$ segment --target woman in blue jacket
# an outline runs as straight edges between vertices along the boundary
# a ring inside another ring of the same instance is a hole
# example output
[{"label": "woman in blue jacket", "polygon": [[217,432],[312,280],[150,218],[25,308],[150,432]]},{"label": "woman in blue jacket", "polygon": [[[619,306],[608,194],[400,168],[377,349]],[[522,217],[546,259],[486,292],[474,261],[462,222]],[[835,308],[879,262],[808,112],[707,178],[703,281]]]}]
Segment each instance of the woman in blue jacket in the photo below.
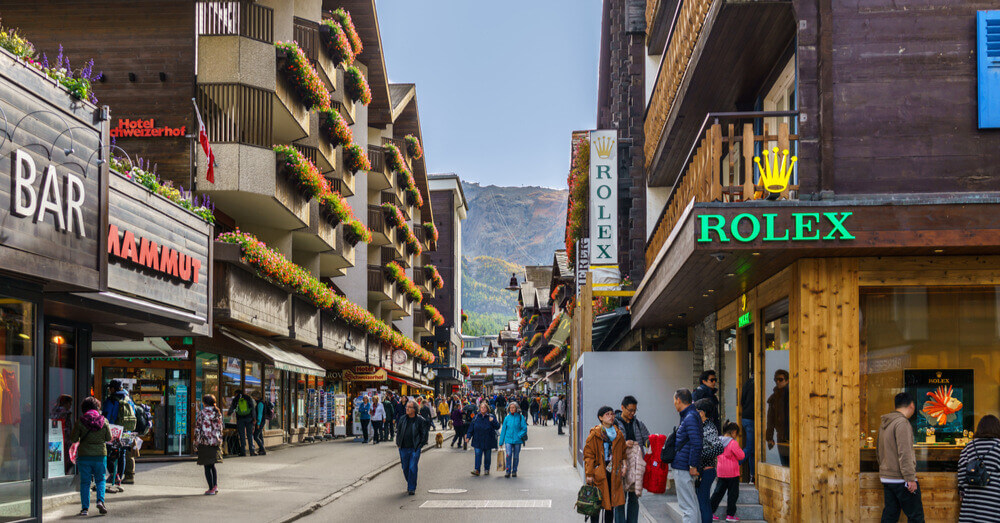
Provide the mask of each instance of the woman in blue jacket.
[{"label": "woman in blue jacket", "polygon": [[501,427],[495,416],[489,413],[489,403],[482,400],[479,404],[479,411],[468,426],[466,434],[466,442],[470,442],[475,451],[475,469],[470,473],[475,476],[480,476],[480,464],[485,465],[485,475],[489,475],[492,449],[498,448],[497,435],[495,431]]},{"label": "woman in blue jacket", "polygon": [[499,443],[505,446],[506,460],[506,471],[505,478],[513,477],[517,478],[517,470],[519,459],[519,453],[524,442],[527,437],[527,428],[526,419],[521,415],[520,408],[516,402],[510,402],[508,405],[508,415],[504,419],[501,430]]}]

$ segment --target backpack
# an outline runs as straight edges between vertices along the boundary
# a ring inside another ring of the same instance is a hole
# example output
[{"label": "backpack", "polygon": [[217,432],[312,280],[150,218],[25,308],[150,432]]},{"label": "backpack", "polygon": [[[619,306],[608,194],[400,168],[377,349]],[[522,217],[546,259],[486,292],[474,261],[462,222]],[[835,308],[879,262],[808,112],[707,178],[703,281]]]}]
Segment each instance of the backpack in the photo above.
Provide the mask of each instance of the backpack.
[{"label": "backpack", "polygon": [[582,485],[578,493],[578,498],[575,504],[577,513],[590,517],[598,516],[602,508],[602,498],[600,489],[592,485]]},{"label": "backpack", "polygon": [[677,427],[675,427],[671,435],[667,439],[662,450],[661,449],[660,461],[665,464],[671,464],[674,460],[676,456],[676,439]]},{"label": "backpack", "polygon": [[703,444],[701,456],[702,461],[705,462],[710,461],[715,459],[724,452],[725,448],[717,432],[710,438],[703,438]]},{"label": "backpack", "polygon": [[[985,487],[991,482],[991,475],[984,457],[980,455],[977,447],[975,456],[967,463],[965,468],[964,483],[965,486],[980,488]],[[987,454],[994,449],[992,447],[985,453]]]},{"label": "backpack", "polygon": [[123,426],[124,431],[132,432],[136,430],[137,423],[136,410],[134,405],[131,400],[123,399],[119,401],[118,418],[119,424]]},{"label": "backpack", "polygon": [[136,419],[135,432],[141,436],[146,434],[150,428],[150,416],[149,407],[146,405],[135,405],[135,413]]},{"label": "backpack", "polygon": [[241,417],[251,415],[251,410],[247,401],[245,397],[241,396],[237,402],[236,414]]},{"label": "backpack", "polygon": [[267,400],[262,400],[263,408],[263,419],[269,421],[274,417],[274,408],[272,403]]}]

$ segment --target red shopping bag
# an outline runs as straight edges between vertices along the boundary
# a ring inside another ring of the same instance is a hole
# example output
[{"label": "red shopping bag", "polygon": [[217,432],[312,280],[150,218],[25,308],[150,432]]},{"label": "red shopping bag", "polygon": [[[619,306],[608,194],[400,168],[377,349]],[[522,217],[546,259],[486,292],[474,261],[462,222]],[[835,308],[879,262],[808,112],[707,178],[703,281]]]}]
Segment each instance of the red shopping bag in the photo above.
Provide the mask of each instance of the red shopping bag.
[{"label": "red shopping bag", "polygon": [[667,439],[666,435],[660,434],[654,434],[649,436],[649,441],[651,452],[645,455],[646,469],[643,480],[643,488],[652,493],[659,494],[664,493],[666,489],[668,469],[669,464],[660,462],[660,457],[661,451]]}]

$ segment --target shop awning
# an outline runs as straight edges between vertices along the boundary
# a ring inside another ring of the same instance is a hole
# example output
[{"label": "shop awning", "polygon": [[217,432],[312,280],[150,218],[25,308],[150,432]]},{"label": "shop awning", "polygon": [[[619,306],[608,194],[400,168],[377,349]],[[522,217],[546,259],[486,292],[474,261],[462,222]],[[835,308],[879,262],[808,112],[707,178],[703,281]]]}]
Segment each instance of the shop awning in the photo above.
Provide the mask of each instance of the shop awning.
[{"label": "shop awning", "polygon": [[92,345],[93,357],[122,356],[131,356],[140,357],[145,356],[158,357],[169,356],[173,354],[173,350],[163,338],[153,337],[140,340],[112,341],[93,341]]},{"label": "shop awning", "polygon": [[236,332],[224,327],[220,327],[220,332],[237,342],[261,355],[271,363],[276,369],[322,377],[326,377],[326,370],[311,361],[304,356],[286,351],[268,340],[251,335]]},{"label": "shop awning", "polygon": [[389,379],[409,386],[415,388],[431,391],[434,389],[426,385],[421,384],[417,382],[396,377],[392,375],[388,375]]}]

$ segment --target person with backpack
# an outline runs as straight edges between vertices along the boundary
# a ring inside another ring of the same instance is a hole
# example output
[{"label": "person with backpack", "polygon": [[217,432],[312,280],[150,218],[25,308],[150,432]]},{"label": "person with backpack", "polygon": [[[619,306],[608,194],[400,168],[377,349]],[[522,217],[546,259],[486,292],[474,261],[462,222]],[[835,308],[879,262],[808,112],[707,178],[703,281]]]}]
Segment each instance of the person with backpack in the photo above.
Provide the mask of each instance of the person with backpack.
[{"label": "person with backpack", "polygon": [[539,408],[540,410],[540,418],[542,426],[547,426],[550,415],[550,405],[548,396],[542,395],[540,398]]},{"label": "person with backpack", "polygon": [[[697,523],[701,520],[699,504],[695,487],[695,479],[699,474],[703,442],[703,424],[697,410],[692,404],[692,392],[685,388],[674,392],[674,405],[681,418],[680,423],[672,437],[674,441],[672,458],[670,462],[679,507],[681,511],[683,523]],[[669,438],[663,453],[668,454],[670,443]]]},{"label": "person with backpack", "polygon": [[717,457],[724,452],[724,446],[721,440],[715,421],[719,414],[710,398],[703,398],[693,403],[700,417],[702,425],[702,450],[700,458],[699,476],[696,486],[700,514],[702,523],[711,523],[713,516],[711,504],[711,487],[717,476],[716,469]]},{"label": "person with backpack", "polygon": [[101,403],[95,397],[87,397],[81,403],[81,410],[82,414],[79,421],[74,427],[70,437],[70,442],[78,445],[76,464],[80,477],[81,510],[78,516],[88,516],[90,501],[90,486],[92,481],[96,483],[97,499],[97,508],[101,514],[106,514],[105,497],[106,490],[105,473],[107,465],[107,444],[112,440],[109,423],[101,413]]},{"label": "person with backpack", "polygon": [[493,449],[498,448],[497,431],[500,427],[499,423],[490,411],[489,403],[485,400],[480,400],[478,413],[466,429],[465,441],[473,446],[475,453],[475,469],[470,473],[474,476],[480,476],[480,464],[484,465],[484,474],[489,476]]},{"label": "person with backpack", "polygon": [[510,402],[508,405],[508,414],[503,419],[498,443],[503,446],[505,453],[505,467],[506,469],[505,478],[517,477],[517,472],[519,461],[519,453],[523,445],[527,439],[527,423],[516,402]]},{"label": "person with backpack", "polygon": [[[108,386],[108,395],[103,403],[102,414],[109,424],[122,426],[125,432],[134,432],[137,426],[136,407],[119,380],[111,380]],[[111,451],[107,456],[108,460],[108,477],[107,482],[111,486],[107,489],[107,493],[123,492],[122,483],[125,478],[125,470],[129,452],[132,449],[123,448],[120,439],[110,441]]]},{"label": "person with backpack", "polygon": [[226,415],[231,416],[235,414],[240,447],[239,456],[246,456],[247,443],[249,442],[249,449],[251,457],[255,455],[254,442],[253,435],[256,424],[254,414],[256,405],[253,399],[244,393],[242,389],[238,389],[234,395]]},{"label": "person with backpack", "polygon": [[894,402],[896,410],[881,417],[880,429],[877,447],[880,480],[884,490],[884,506],[881,519],[882,523],[898,521],[901,510],[906,515],[909,521],[915,523],[923,523],[924,519],[921,496],[916,476],[916,462],[914,448],[913,428],[909,420],[914,414],[916,409],[913,397],[907,391],[895,395]]},{"label": "person with backpack", "polygon": [[[135,430],[135,440],[140,437],[146,435],[151,427],[151,412],[149,406],[141,403],[133,403],[134,413],[136,419]],[[126,456],[123,484],[134,484],[136,459],[141,454],[134,444],[127,449]]]},{"label": "person with backpack", "polygon": [[197,448],[197,464],[203,466],[205,470],[205,475],[209,488],[204,495],[216,495],[218,491],[218,476],[215,464],[223,462],[221,449],[223,425],[223,417],[220,410],[217,406],[215,395],[207,394],[202,397],[203,407],[196,416],[194,428],[194,442]]},{"label": "person with backpack", "polygon": [[584,445],[584,471],[587,485],[597,486],[600,491],[605,523],[625,522],[625,496],[623,476],[623,467],[625,463],[625,435],[616,427],[614,409],[608,406],[603,406],[597,412],[599,423],[591,429]]},{"label": "person with backpack", "polygon": [[735,514],[739,495],[740,471],[740,461],[744,459],[745,454],[737,440],[740,430],[739,424],[728,422],[724,426],[724,435],[721,439],[724,449],[723,453],[717,458],[717,469],[718,483],[716,489],[711,498],[711,510],[713,514],[721,503],[722,497],[726,495],[727,501],[726,521],[739,521]]},{"label": "person with backpack", "polygon": [[253,434],[253,439],[258,447],[258,455],[267,455],[263,438],[263,433],[265,426],[269,420],[273,418],[273,406],[270,402],[263,398],[259,391],[254,391],[253,397],[256,402],[254,411],[255,427]]},{"label": "person with backpack", "polygon": [[959,519],[959,523],[969,523],[993,520],[1000,514],[1000,418],[989,413],[981,419],[970,443],[962,450],[958,463],[958,473],[957,480],[961,502]]}]

